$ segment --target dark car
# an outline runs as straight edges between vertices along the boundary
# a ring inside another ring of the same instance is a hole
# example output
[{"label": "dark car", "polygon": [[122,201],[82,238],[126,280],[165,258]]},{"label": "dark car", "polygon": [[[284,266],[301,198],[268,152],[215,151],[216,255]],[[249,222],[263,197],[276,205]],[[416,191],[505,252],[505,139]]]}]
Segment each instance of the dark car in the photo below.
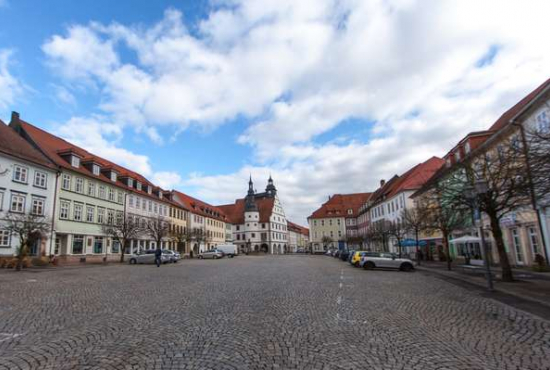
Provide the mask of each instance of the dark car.
[{"label": "dark car", "polygon": [[348,258],[350,254],[350,251],[344,250],[343,249],[340,253],[339,258],[343,261],[347,261]]},{"label": "dark car", "polygon": [[340,250],[336,250],[333,256],[333,257],[338,258],[340,257],[341,252]]}]

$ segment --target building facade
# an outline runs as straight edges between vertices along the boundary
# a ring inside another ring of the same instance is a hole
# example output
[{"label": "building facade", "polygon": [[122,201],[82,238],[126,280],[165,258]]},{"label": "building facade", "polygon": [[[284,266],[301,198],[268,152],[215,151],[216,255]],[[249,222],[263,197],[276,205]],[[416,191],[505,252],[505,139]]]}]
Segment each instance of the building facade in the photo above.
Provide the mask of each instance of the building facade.
[{"label": "building facade", "polygon": [[274,254],[283,254],[289,251],[288,228],[285,213],[277,194],[277,190],[271,177],[270,176],[265,192],[256,194],[251,177],[249,181],[249,188],[246,197],[241,199],[237,199],[234,204],[218,206],[227,216],[232,225],[233,241],[242,253],[259,252]]},{"label": "building facade", "polygon": [[[55,203],[55,193],[58,168],[41,153],[33,147],[3,122],[0,120],[0,256],[12,256],[16,254],[20,245],[19,237],[5,228],[8,224],[7,218],[25,215],[34,215],[36,220],[43,220],[53,226],[53,211]],[[39,236],[38,240],[29,247],[28,254],[35,257],[47,256],[51,254],[52,238],[52,232]]]}]

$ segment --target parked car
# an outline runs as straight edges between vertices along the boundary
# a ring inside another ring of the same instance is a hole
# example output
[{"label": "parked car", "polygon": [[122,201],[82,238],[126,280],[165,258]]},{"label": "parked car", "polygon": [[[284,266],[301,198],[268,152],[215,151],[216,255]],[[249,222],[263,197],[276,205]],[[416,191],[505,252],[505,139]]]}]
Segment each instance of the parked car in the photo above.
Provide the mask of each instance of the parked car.
[{"label": "parked car", "polygon": [[162,253],[168,255],[170,259],[170,262],[175,263],[177,263],[181,258],[180,253],[170,250],[163,250]]},{"label": "parked car", "polygon": [[364,269],[387,268],[398,269],[402,271],[410,271],[414,270],[414,262],[407,258],[398,258],[397,254],[391,253],[378,253],[370,252],[366,255],[360,258],[360,267],[363,267]]},{"label": "parked car", "polygon": [[220,245],[216,246],[216,249],[223,252],[224,254],[230,258],[231,258],[238,255],[238,249],[236,245],[232,244],[223,244],[225,245]]},{"label": "parked car", "polygon": [[303,248],[298,248],[296,252],[297,253],[306,253],[306,250]]},{"label": "parked car", "polygon": [[361,257],[365,256],[369,253],[373,253],[372,252],[362,251],[355,251],[349,263],[355,267],[359,267],[360,265],[360,263]]},{"label": "parked car", "polygon": [[199,254],[198,258],[201,259],[219,259],[224,257],[224,253],[220,250],[214,249],[212,250],[206,251]]},{"label": "parked car", "polygon": [[346,259],[347,262],[350,262],[355,252],[355,250],[350,250]]},{"label": "parked car", "polygon": [[[150,250],[145,250],[131,255],[129,259],[130,264],[155,264],[155,249],[148,249]],[[161,261],[163,264],[171,262],[171,255],[166,253],[165,253],[164,249],[161,256]]]},{"label": "parked car", "polygon": [[338,258],[340,257],[341,252],[340,250],[336,250],[333,256],[333,257]]},{"label": "parked car", "polygon": [[350,254],[350,251],[346,250],[342,250],[339,255],[339,258],[343,261],[347,261],[348,258]]}]

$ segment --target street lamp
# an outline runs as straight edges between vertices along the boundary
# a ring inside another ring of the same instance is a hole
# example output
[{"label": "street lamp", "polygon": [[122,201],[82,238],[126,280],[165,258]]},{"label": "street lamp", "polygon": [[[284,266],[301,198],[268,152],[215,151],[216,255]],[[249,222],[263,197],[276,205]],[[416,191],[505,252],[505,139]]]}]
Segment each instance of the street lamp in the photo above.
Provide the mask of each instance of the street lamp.
[{"label": "street lamp", "polygon": [[470,201],[473,206],[474,212],[473,217],[475,226],[478,227],[478,231],[480,236],[482,256],[484,261],[485,272],[489,291],[493,291],[493,283],[486,245],[480,208],[480,201],[489,191],[487,183],[484,181],[480,180],[475,182],[474,186],[467,187],[464,191],[465,197]]}]

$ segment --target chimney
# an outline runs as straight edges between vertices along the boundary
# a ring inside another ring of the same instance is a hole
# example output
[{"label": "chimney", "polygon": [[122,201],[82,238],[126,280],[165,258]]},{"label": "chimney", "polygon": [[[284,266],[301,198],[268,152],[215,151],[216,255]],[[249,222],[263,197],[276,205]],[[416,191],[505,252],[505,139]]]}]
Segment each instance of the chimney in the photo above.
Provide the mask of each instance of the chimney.
[{"label": "chimney", "polygon": [[11,122],[18,121],[19,121],[20,117],[20,114],[18,112],[14,111],[12,111],[11,118]]},{"label": "chimney", "polygon": [[385,185],[385,181],[386,180],[382,179],[380,181],[380,187],[383,187]]}]

